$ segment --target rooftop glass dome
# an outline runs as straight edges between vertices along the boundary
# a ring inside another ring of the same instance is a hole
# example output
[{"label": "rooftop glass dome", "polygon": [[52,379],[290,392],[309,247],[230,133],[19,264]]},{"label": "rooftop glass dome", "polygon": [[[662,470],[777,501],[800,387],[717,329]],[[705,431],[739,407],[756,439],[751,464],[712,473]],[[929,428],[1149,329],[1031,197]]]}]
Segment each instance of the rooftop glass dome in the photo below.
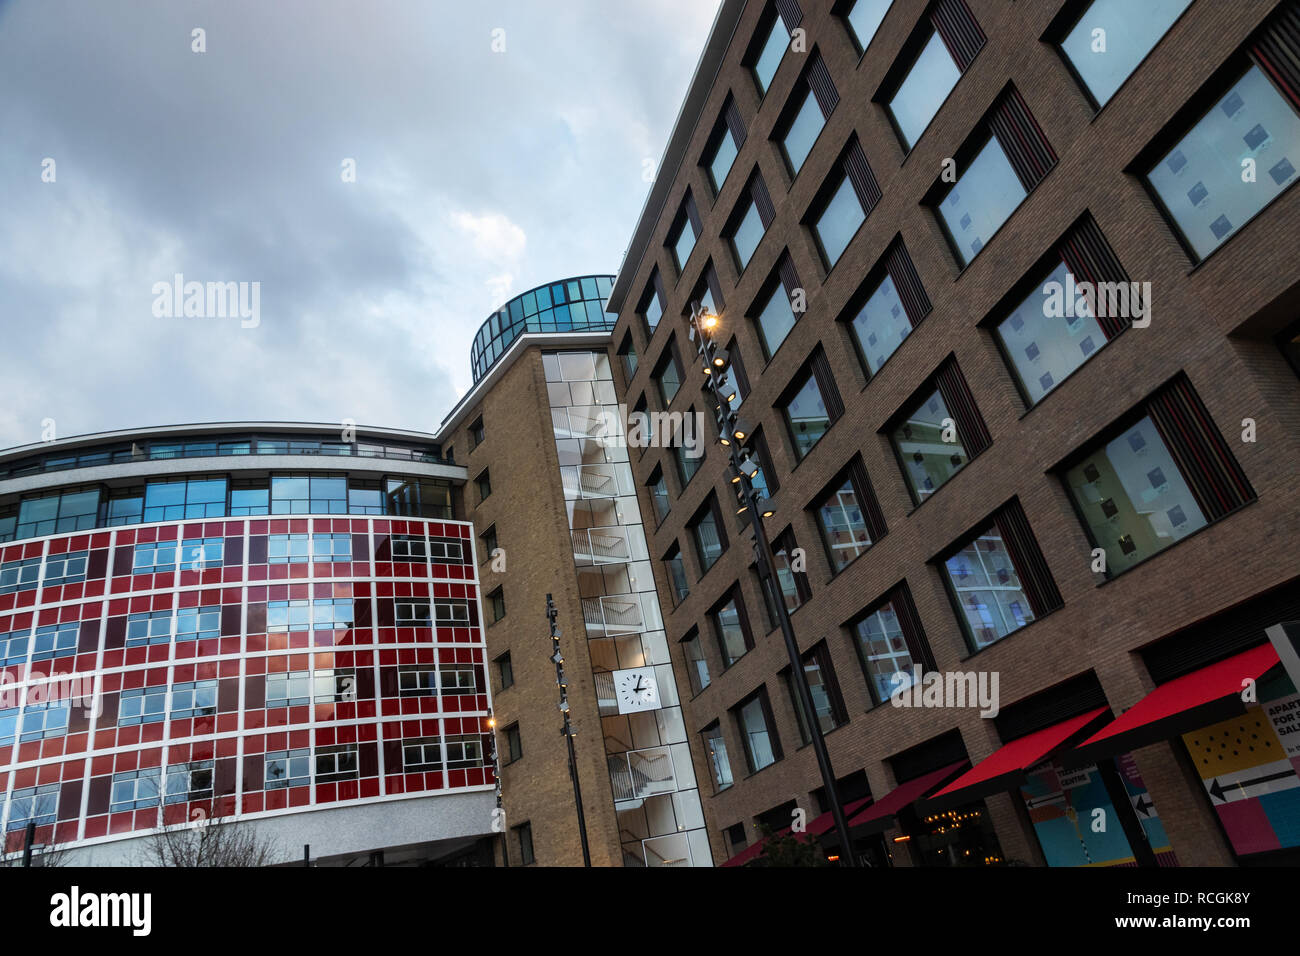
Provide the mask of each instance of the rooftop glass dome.
[{"label": "rooftop glass dome", "polygon": [[611,292],[614,276],[593,275],[573,278],[537,287],[513,298],[484,322],[475,337],[471,350],[471,362],[473,378],[476,384],[506,351],[519,335],[532,332],[543,333],[601,331],[612,331],[617,317],[604,312],[604,304]]}]

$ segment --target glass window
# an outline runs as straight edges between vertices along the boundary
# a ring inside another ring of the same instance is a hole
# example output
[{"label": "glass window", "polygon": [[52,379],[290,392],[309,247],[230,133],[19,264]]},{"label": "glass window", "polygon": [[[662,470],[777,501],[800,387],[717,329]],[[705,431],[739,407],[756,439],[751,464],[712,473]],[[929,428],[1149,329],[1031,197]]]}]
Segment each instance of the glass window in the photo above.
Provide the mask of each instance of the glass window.
[{"label": "glass window", "polygon": [[795,569],[796,560],[795,553],[798,549],[797,541],[789,530],[773,542],[774,567],[784,602],[788,611],[794,611],[804,603],[807,586],[805,571]]},{"label": "glass window", "polygon": [[638,366],[637,354],[633,343],[630,336],[625,337],[622,347],[618,350],[623,361],[627,378],[631,379],[636,373]]},{"label": "glass window", "polygon": [[665,565],[675,606],[687,597],[689,593],[689,588],[683,558],[679,547],[674,546],[664,560]]},{"label": "glass window", "polygon": [[669,244],[672,250],[675,264],[679,273],[682,271],[694,247],[697,238],[688,216],[683,212],[673,234],[669,239]]},{"label": "glass window", "polygon": [[32,651],[32,662],[50,659],[75,653],[79,631],[79,624],[74,621],[57,624],[38,626],[35,632]]},{"label": "glass window", "polygon": [[874,701],[880,703],[886,702],[895,691],[912,685],[916,679],[918,663],[913,656],[904,634],[893,602],[889,601],[852,624],[852,629],[860,657]]},{"label": "glass window", "polygon": [[[24,662],[27,660],[30,635],[25,631],[0,632],[0,665],[7,665]],[[4,734],[0,732],[0,746],[2,746]]]},{"label": "glass window", "polygon": [[268,537],[268,553],[267,560],[269,564],[280,564],[309,563],[311,555],[311,540],[308,534],[275,534]]},{"label": "glass window", "polygon": [[1099,106],[1107,102],[1190,4],[1192,0],[1145,0],[1137,4],[1124,0],[1094,0],[1061,43],[1061,47]]},{"label": "glass window", "polygon": [[813,229],[828,268],[833,267],[866,218],[865,211],[848,176],[843,174],[840,183],[813,224]]},{"label": "glass window", "polygon": [[726,745],[719,722],[715,722],[702,732],[704,744],[712,772],[715,792],[723,790],[731,786],[734,782],[727,753]]},{"label": "glass window", "polygon": [[530,823],[525,823],[514,828],[517,838],[520,861],[522,865],[529,865],[536,862],[533,844],[531,827]]},{"label": "glass window", "polygon": [[12,832],[25,829],[29,822],[35,822],[38,827],[55,824],[57,817],[57,807],[61,786],[57,782],[36,787],[15,788],[10,795],[7,805],[6,831]]},{"label": "glass window", "polygon": [[784,341],[797,322],[797,317],[793,311],[790,299],[782,283],[777,282],[757,318],[757,325],[766,358],[770,358]]},{"label": "glass window", "polygon": [[128,811],[156,806],[160,799],[161,767],[151,768],[114,774],[112,779],[110,808],[112,812]]},{"label": "glass window", "polygon": [[805,381],[793,397],[782,409],[798,458],[803,459],[830,427],[831,422],[814,375],[808,371]]},{"label": "glass window", "polygon": [[859,353],[870,375],[875,375],[911,332],[912,325],[891,277],[887,275],[852,320],[851,327]]},{"label": "glass window", "polygon": [[702,572],[707,572],[724,550],[715,512],[710,506],[692,526],[692,531]]},{"label": "glass window", "polygon": [[856,0],[844,15],[852,38],[860,54],[869,45],[890,7],[892,0]]},{"label": "glass window", "polygon": [[766,231],[754,202],[751,198],[748,202],[748,208],[730,236],[732,247],[737,260],[739,270],[743,272]]},{"label": "glass window", "polygon": [[498,670],[500,681],[500,689],[504,690],[514,685],[514,681],[511,654],[508,652],[497,659]]},{"label": "glass window", "polygon": [[218,686],[216,679],[179,683],[173,686],[172,695],[171,718],[175,720],[216,714]]},{"label": "glass window", "polygon": [[1204,526],[1208,522],[1151,418],[1147,417],[1066,472],[1066,483],[1096,545],[1105,549],[1108,576],[1115,574],[1181,540],[1186,535]]},{"label": "glass window", "polygon": [[221,607],[214,605],[198,607],[179,608],[176,615],[176,640],[186,640],[209,639],[219,637]]},{"label": "glass window", "polygon": [[670,502],[668,492],[661,469],[656,469],[648,487],[657,522],[662,522],[670,510]]},{"label": "glass window", "polygon": [[202,570],[206,568],[222,568],[224,548],[224,539],[219,537],[214,538],[201,538],[183,539],[180,550],[181,558],[181,570]]},{"label": "glass window", "polygon": [[[1147,174],[1148,179],[1197,257],[1205,257],[1296,180],[1296,163],[1300,162],[1300,118],[1256,65],[1251,67],[1218,103]],[[1256,173],[1251,181],[1245,181],[1246,160]]]},{"label": "glass window", "polygon": [[963,267],[971,261],[1026,197],[1027,193],[997,139],[993,136],[980,150],[939,205],[939,211]]},{"label": "glass window", "polygon": [[663,313],[662,303],[652,284],[651,289],[647,291],[641,311],[647,330],[651,335],[656,330]]},{"label": "glass window", "polygon": [[962,613],[963,624],[972,650],[978,650],[1008,635],[1034,620],[1034,615],[1008,550],[994,524],[945,561],[943,567]]},{"label": "glass window", "polygon": [[266,693],[265,702],[267,708],[277,708],[291,706],[301,706],[310,703],[312,691],[312,681],[310,672],[306,671],[270,673],[266,678]]},{"label": "glass window", "polygon": [[669,405],[680,389],[682,378],[682,372],[674,350],[670,346],[655,376],[664,406]]},{"label": "glass window", "polygon": [[494,623],[502,619],[506,614],[506,606],[504,597],[503,588],[500,587],[487,596],[489,622]]},{"label": "glass window", "polygon": [[751,773],[756,772],[775,762],[779,757],[779,745],[776,739],[775,730],[770,725],[764,696],[760,693],[739,707],[736,713],[740,731],[745,745],[747,762]]},{"label": "glass window", "polygon": [[165,482],[149,482],[146,487],[144,505],[144,521],[149,522],[188,518],[221,517],[226,515],[226,478],[194,479]]},{"label": "glass window", "polygon": [[781,18],[777,16],[772,18],[770,25],[752,69],[758,88],[760,98],[767,92],[789,45],[789,35]]},{"label": "glass window", "polygon": [[96,526],[100,493],[98,489],[86,491],[73,491],[20,501],[15,532],[17,539],[61,532],[92,529]]},{"label": "glass window", "polygon": [[[833,730],[848,718],[839,704],[829,657],[823,645],[819,645],[803,657],[803,667],[818,724],[823,734]],[[796,715],[802,742],[807,745],[812,739],[806,723],[803,709],[799,704],[792,671],[787,670],[785,675],[793,709]]]},{"label": "glass window", "polygon": [[797,175],[825,124],[825,120],[819,104],[807,83],[799,83],[795,96],[802,96],[802,102],[796,107],[783,131],[779,135],[780,144],[792,176]]},{"label": "glass window", "polygon": [[742,657],[751,648],[750,640],[742,624],[736,596],[724,605],[710,614],[721,653],[724,668],[729,667]]},{"label": "glass window", "polygon": [[1050,285],[1054,283],[1063,290],[1071,274],[1062,262],[1047,279],[997,327],[998,337],[1031,404],[1035,404],[1096,352],[1108,339],[1089,309],[1086,300],[1079,297],[1068,315],[1050,315],[1046,303]]},{"label": "glass window", "polygon": [[127,647],[166,643],[171,640],[173,618],[170,609],[151,612],[139,612],[127,615],[126,643]]},{"label": "glass window", "polygon": [[125,689],[120,694],[119,703],[118,726],[163,722],[166,717],[166,686],[162,685],[153,687]]},{"label": "glass window", "polygon": [[478,495],[478,499],[480,503],[490,496],[492,492],[489,469],[485,469],[475,480]]},{"label": "glass window", "polygon": [[182,803],[188,801],[209,799],[213,796],[214,760],[201,760],[183,764],[172,764],[167,769],[164,803],[169,804]]},{"label": "glass window", "polygon": [[170,570],[176,567],[178,542],[172,541],[136,545],[133,558],[133,573],[151,573]]},{"label": "glass window", "polygon": [[914,146],[960,78],[962,73],[936,31],[931,36],[889,103],[889,110],[901,134],[904,145],[909,150]]},{"label": "glass window", "polygon": [[311,763],[311,750],[305,748],[296,750],[272,752],[265,755],[264,776],[264,788],[268,790],[310,785]]},{"label": "glass window", "polygon": [[847,477],[841,486],[818,504],[816,514],[823,536],[832,569],[837,573],[873,544],[853,482]]},{"label": "glass window", "polygon": [[724,122],[706,154],[705,163],[715,195],[719,192],[738,155],[738,149],[730,129]]},{"label": "glass window", "polygon": [[63,735],[68,731],[71,704],[70,699],[34,701],[29,699],[23,711],[19,740],[24,743]]},{"label": "glass window", "polygon": [[693,694],[698,694],[710,685],[711,678],[707,662],[700,639],[698,631],[693,630],[689,636],[682,641],[683,652],[687,665],[688,676]]},{"label": "glass window", "polygon": [[39,580],[42,564],[42,560],[39,556],[15,561],[6,562],[0,566],[0,594],[13,593],[19,591],[36,589],[39,584]]},{"label": "glass window", "polygon": [[[677,464],[680,482],[684,489],[698,471],[704,455],[693,456],[685,444],[676,444],[674,448],[674,454]],[[692,409],[687,415],[694,415],[694,410]]]},{"label": "glass window", "polygon": [[[903,465],[904,474],[917,501],[922,501],[939,488],[969,461],[956,429],[955,421],[950,414],[941,394],[937,390],[916,408],[909,413],[906,420],[894,432],[892,437]],[[944,441],[945,436],[951,436],[953,441]]]},{"label": "glass window", "polygon": [[88,558],[88,551],[66,552],[60,555],[52,555],[47,559],[44,576],[43,586],[48,587],[84,581]]}]

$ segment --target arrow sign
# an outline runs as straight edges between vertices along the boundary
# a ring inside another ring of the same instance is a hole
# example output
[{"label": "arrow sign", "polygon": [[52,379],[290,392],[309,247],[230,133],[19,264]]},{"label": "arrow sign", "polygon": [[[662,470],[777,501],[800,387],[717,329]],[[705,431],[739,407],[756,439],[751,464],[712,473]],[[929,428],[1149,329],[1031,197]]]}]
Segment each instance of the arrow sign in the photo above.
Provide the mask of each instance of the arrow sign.
[{"label": "arrow sign", "polygon": [[[1228,789],[1239,788],[1244,791],[1248,787],[1283,779],[1295,776],[1294,771],[1289,770],[1256,778],[1252,780],[1240,781],[1228,784]],[[1224,790],[1216,777],[1211,783],[1208,788],[1211,795],[1221,802],[1227,802]]]},{"label": "arrow sign", "polygon": [[1146,794],[1139,794],[1134,801],[1134,810],[1139,813],[1144,817],[1149,816],[1149,812],[1154,806],[1153,801],[1149,800]]}]

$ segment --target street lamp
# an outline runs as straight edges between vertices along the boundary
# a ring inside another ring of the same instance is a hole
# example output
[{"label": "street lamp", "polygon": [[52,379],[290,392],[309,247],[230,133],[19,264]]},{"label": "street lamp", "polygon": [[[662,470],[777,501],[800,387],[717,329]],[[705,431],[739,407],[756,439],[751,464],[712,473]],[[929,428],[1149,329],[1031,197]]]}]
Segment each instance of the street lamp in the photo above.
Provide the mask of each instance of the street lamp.
[{"label": "street lamp", "polygon": [[717,405],[719,441],[728,451],[731,481],[738,486],[739,514],[754,506],[751,522],[755,535],[755,551],[761,587],[776,612],[791,667],[791,676],[796,692],[796,701],[809,732],[837,833],[844,849],[840,856],[851,868],[857,864],[834,774],[783,595],[775,571],[775,560],[762,520],[773,515],[773,509],[757,507],[760,497],[751,483],[759,471],[744,444],[752,434],[751,426],[738,419],[730,403],[732,395],[724,394],[721,382],[728,364],[729,354],[712,340],[719,323],[719,317],[706,311],[701,302],[695,300],[692,304],[690,338],[696,345],[710,391]]},{"label": "street lamp", "polygon": [[571,725],[567,688],[563,667],[563,658],[559,644],[560,630],[556,625],[557,613],[552,594],[548,593],[546,614],[553,651],[550,659],[555,663],[557,684],[560,690],[560,699],[559,708],[564,718],[562,733],[565,737],[568,751],[569,769],[574,791],[577,820],[584,862],[584,866],[591,867],[591,862],[581,792],[573,740],[574,732]]},{"label": "street lamp", "polygon": [[[494,817],[494,823],[500,826],[502,805],[503,790],[501,778],[497,743],[496,720],[492,711],[489,707],[488,716],[488,727],[491,732],[491,746],[490,757],[495,785],[495,801],[496,813]],[[503,862],[504,867],[509,868],[508,840],[504,827],[500,830]]]}]

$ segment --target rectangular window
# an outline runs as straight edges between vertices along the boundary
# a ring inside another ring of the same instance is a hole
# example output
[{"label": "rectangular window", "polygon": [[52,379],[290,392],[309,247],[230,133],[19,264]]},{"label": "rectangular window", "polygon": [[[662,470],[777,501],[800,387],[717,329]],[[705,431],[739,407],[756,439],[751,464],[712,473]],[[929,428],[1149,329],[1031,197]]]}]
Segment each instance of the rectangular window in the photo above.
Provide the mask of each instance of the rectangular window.
[{"label": "rectangular window", "polygon": [[23,831],[31,821],[39,827],[55,824],[57,817],[57,809],[61,786],[57,782],[36,787],[16,788],[12,791],[6,806],[7,814],[5,828],[7,832]]},{"label": "rectangular window", "polygon": [[512,763],[522,758],[522,746],[519,726],[517,723],[505,729],[506,749],[507,763]]},{"label": "rectangular window", "polygon": [[447,764],[448,769],[457,769],[482,766],[483,762],[482,740],[479,736],[471,735],[455,735],[445,737]]},{"label": "rectangular window", "polygon": [[295,750],[271,752],[265,755],[264,772],[264,789],[268,790],[310,785],[311,780],[310,776],[312,762],[310,749],[303,748]]},{"label": "rectangular window", "polygon": [[844,411],[823,352],[819,348],[777,404],[782,412],[796,457],[800,460],[806,456]]},{"label": "rectangular window", "polygon": [[625,336],[618,353],[623,361],[626,377],[630,380],[636,373],[638,366],[637,354],[630,333]]},{"label": "rectangular window", "polygon": [[693,694],[697,695],[710,685],[711,678],[706,658],[701,644],[698,630],[693,629],[681,642],[686,663],[688,676]]},{"label": "rectangular window", "polygon": [[166,521],[187,518],[221,517],[226,515],[227,486],[225,477],[204,479],[182,479],[171,481],[151,481],[146,485],[143,516],[145,522]]},{"label": "rectangular window", "polygon": [[790,32],[798,22],[790,23],[777,14],[775,8],[770,8],[760,21],[746,59],[757,87],[760,99],[766,94],[790,44]]},{"label": "rectangular window", "polygon": [[[1289,102],[1259,66],[1253,64],[1219,101],[1158,161],[1145,170],[1147,180],[1197,259],[1205,258],[1295,181],[1300,160],[1300,121],[1295,102]],[[1256,170],[1253,179],[1243,175],[1246,165]]]},{"label": "rectangular window", "polygon": [[88,551],[67,552],[60,555],[51,555],[46,563],[43,586],[49,587],[84,581],[87,567]]},{"label": "rectangular window", "polygon": [[162,723],[166,718],[166,685],[150,686],[152,687],[124,689],[119,698],[118,726],[123,726],[150,723]]},{"label": "rectangular window", "polygon": [[497,529],[494,524],[484,531],[480,537],[483,543],[483,553],[481,557],[480,562],[492,559],[499,546]]},{"label": "rectangular window", "polygon": [[656,268],[652,274],[651,280],[643,294],[637,311],[641,316],[646,328],[647,337],[652,336],[656,329],[663,314],[665,297],[659,272]]},{"label": "rectangular window", "polygon": [[221,609],[217,604],[199,607],[179,608],[176,614],[176,637],[178,641],[188,640],[213,639],[219,637]]},{"label": "rectangular window", "polygon": [[661,523],[670,511],[670,501],[661,466],[655,468],[648,485],[649,494],[656,519],[656,524]]},{"label": "rectangular window", "polygon": [[359,778],[358,747],[356,743],[318,748],[315,755],[315,778],[317,783],[325,783]]},{"label": "rectangular window", "polygon": [[499,587],[487,596],[489,622],[494,623],[502,619],[506,614],[506,608],[503,590],[503,587]]},{"label": "rectangular window", "polygon": [[536,862],[533,845],[531,823],[525,823],[513,828],[516,837],[521,865],[529,865]]},{"label": "rectangular window", "polygon": [[675,543],[664,558],[664,564],[670,586],[670,593],[673,597],[674,607],[680,604],[689,594],[689,590],[683,558],[679,546]]},{"label": "rectangular window", "polygon": [[801,553],[792,529],[788,527],[772,541],[775,570],[787,611],[794,611],[811,597],[811,589],[806,572],[806,558],[801,558]]},{"label": "rectangular window", "polygon": [[1192,0],[1148,0],[1138,5],[1122,0],[1093,0],[1060,42],[1061,49],[1082,81],[1096,106],[1104,105],[1135,70],[1190,4]]},{"label": "rectangular window", "polygon": [[[824,641],[802,655],[803,670],[808,683],[815,716],[822,733],[829,732],[848,720],[828,651]],[[787,668],[785,672],[787,687],[796,716],[802,743],[807,744],[812,740],[803,709],[800,705],[792,671]]]},{"label": "rectangular window", "polygon": [[723,231],[723,235],[729,242],[739,271],[743,273],[774,217],[775,210],[766,186],[756,167],[737,205]]},{"label": "rectangular window", "polygon": [[514,685],[514,680],[511,654],[507,652],[496,659],[497,666],[500,685],[500,690],[505,690]]},{"label": "rectangular window", "polygon": [[727,540],[718,509],[715,496],[712,493],[692,520],[690,528],[693,537],[702,574],[707,572],[727,548]]},{"label": "rectangular window", "polygon": [[729,95],[723,109],[723,114],[716,125],[703,155],[702,164],[705,167],[715,198],[720,191],[731,169],[746,136],[745,125],[733,98]]},{"label": "rectangular window", "polygon": [[838,573],[886,533],[885,522],[860,458],[855,457],[848,467],[832,481],[828,489],[814,504],[818,524],[833,573]]},{"label": "rectangular window", "polygon": [[180,546],[181,570],[199,570],[222,567],[224,548],[224,538],[215,537],[213,538],[198,538],[184,539]]},{"label": "rectangular window", "polygon": [[133,573],[152,573],[169,571],[175,568],[177,560],[177,542],[171,541],[136,545],[133,558]]},{"label": "rectangular window", "polygon": [[471,452],[485,440],[485,431],[482,417],[478,417],[469,427],[467,431]]},{"label": "rectangular window", "polygon": [[[0,632],[0,665],[7,665],[25,662],[28,655],[30,635],[25,631]],[[0,734],[0,746],[3,746],[3,734]]]},{"label": "rectangular window", "polygon": [[[87,490],[73,490],[20,501],[15,531],[15,538],[24,538],[70,531],[88,530],[96,527],[99,507],[100,489],[95,488]],[[224,490],[220,498],[224,508]],[[191,515],[182,514],[177,517],[190,517]]]},{"label": "rectangular window", "polygon": [[161,767],[150,768],[114,774],[112,778],[110,810],[115,813],[158,806],[160,797]]},{"label": "rectangular window", "polygon": [[126,642],[127,647],[166,643],[171,640],[173,618],[171,609],[151,612],[139,612],[127,615]]},{"label": "rectangular window", "polygon": [[933,669],[932,659],[909,590],[904,582],[891,591],[885,598],[862,613],[850,626],[866,680],[875,704],[883,704],[897,691],[910,686],[916,681],[918,670]]},{"label": "rectangular window", "polygon": [[215,714],[217,705],[218,683],[216,679],[173,684],[170,716],[174,720],[186,719]]},{"label": "rectangular window", "polygon": [[354,623],[354,599],[349,598],[341,599],[315,599],[312,603],[312,630],[345,630],[352,627]]},{"label": "rectangular window", "polygon": [[848,31],[857,51],[861,54],[866,50],[877,31],[891,5],[892,0],[853,0],[852,4],[843,15],[848,27]]},{"label": "rectangular window", "polygon": [[35,632],[32,651],[32,661],[34,662],[56,658],[75,653],[80,627],[77,621],[48,625],[38,626]]},{"label": "rectangular window", "polygon": [[869,379],[874,376],[931,309],[931,305],[910,257],[900,238],[893,243],[880,264],[869,275],[845,312],[859,357]]},{"label": "rectangular window", "polygon": [[934,388],[907,411],[891,428],[891,438],[914,502],[918,504],[925,500],[992,442],[965,381],[952,358],[946,361],[926,387]]},{"label": "rectangular window", "polygon": [[311,561],[311,538],[306,534],[273,534],[268,537],[268,556],[267,560],[269,564],[284,564],[307,563]]},{"label": "rectangular window", "polygon": [[348,498],[347,479],[343,477],[312,475],[275,475],[271,477],[270,497],[272,514],[348,514]]},{"label": "rectangular window", "polygon": [[762,304],[754,318],[765,358],[770,359],[784,342],[802,314],[795,314],[794,302],[802,298],[802,287],[798,276],[788,252],[784,252],[768,282],[770,289],[765,299],[760,296]]},{"label": "rectangular window", "polygon": [[715,721],[707,727],[701,733],[712,774],[715,793],[726,789],[734,783],[725,741],[719,722]]},{"label": "rectangular window", "polygon": [[266,624],[268,633],[309,630],[311,609],[310,602],[304,599],[273,601],[268,603]]},{"label": "rectangular window", "polygon": [[709,612],[709,617],[721,654],[724,669],[731,666],[753,647],[753,640],[749,628],[748,620],[738,588],[733,587],[730,597],[724,602]]},{"label": "rectangular window", "polygon": [[881,190],[855,134],[842,152],[805,220],[810,226],[827,269],[832,269],[882,196]]},{"label": "rectangular window", "polygon": [[[395,534],[390,536],[389,542],[393,561],[420,563],[429,561],[429,547],[424,535],[399,535]],[[350,560],[350,535],[327,536],[315,534],[313,542],[313,556],[317,561],[334,560],[345,561]],[[347,544],[346,551],[343,547],[344,541],[321,542],[322,538],[346,539]],[[334,544],[339,545],[340,554],[336,557],[330,556]],[[318,551],[318,545],[328,545],[330,550]]]},{"label": "rectangular window", "polygon": [[663,407],[667,408],[680,389],[683,377],[681,365],[674,342],[671,340],[654,372],[654,378],[658,387]]},{"label": "rectangular window", "polygon": [[25,743],[63,735],[68,731],[71,703],[69,699],[51,699],[36,701],[29,699],[24,709],[19,735],[20,742]]},{"label": "rectangular window", "polygon": [[480,503],[487,499],[491,495],[492,491],[489,469],[485,469],[475,480],[478,493],[478,499]]},{"label": "rectangular window", "polygon": [[432,626],[431,608],[428,600],[397,600],[395,604],[395,622],[397,626],[414,627],[427,627]]},{"label": "rectangular window", "polygon": [[962,72],[937,31],[932,31],[902,82],[888,103],[889,112],[898,130],[904,146],[909,151],[915,145],[961,77]]},{"label": "rectangular window", "polygon": [[756,772],[781,759],[782,754],[765,687],[761,689],[736,706],[733,711],[741,738],[744,744],[747,765],[750,773]]},{"label": "rectangular window", "polygon": [[700,231],[700,219],[692,196],[688,188],[683,201],[682,207],[668,237],[668,246],[672,254],[677,271],[680,276],[693,250]]},{"label": "rectangular window", "polygon": [[1095,546],[1105,550],[1107,576],[1112,576],[1161,551],[1254,498],[1253,490],[1200,400],[1185,378],[1180,377],[1137,409],[1138,419],[1123,421],[1117,434],[1093,447],[1063,472],[1064,482]]},{"label": "rectangular window", "polygon": [[429,738],[403,739],[402,744],[403,761],[401,769],[407,772],[438,771],[442,770],[441,743],[440,738],[430,737]]},{"label": "rectangular window", "polygon": [[164,803],[170,804],[212,799],[215,761],[209,759],[171,765],[167,768]]},{"label": "rectangular window", "polygon": [[0,564],[0,594],[14,593],[20,591],[36,589],[39,585],[39,581],[42,564],[42,560],[39,556]]},{"label": "rectangular window", "polygon": [[778,142],[792,177],[797,176],[804,162],[825,125],[825,118],[807,82],[801,80],[796,86],[787,110],[787,115],[780,123],[773,136]]},{"label": "rectangular window", "polygon": [[265,704],[267,708],[274,708],[305,705],[311,702],[313,687],[311,674],[307,670],[275,673],[267,675],[265,683]]},{"label": "rectangular window", "polygon": [[1061,605],[1061,598],[1019,504],[1015,500],[996,513],[989,524],[948,553],[941,561],[941,569],[956,606],[971,650],[976,651],[1010,634]]}]

